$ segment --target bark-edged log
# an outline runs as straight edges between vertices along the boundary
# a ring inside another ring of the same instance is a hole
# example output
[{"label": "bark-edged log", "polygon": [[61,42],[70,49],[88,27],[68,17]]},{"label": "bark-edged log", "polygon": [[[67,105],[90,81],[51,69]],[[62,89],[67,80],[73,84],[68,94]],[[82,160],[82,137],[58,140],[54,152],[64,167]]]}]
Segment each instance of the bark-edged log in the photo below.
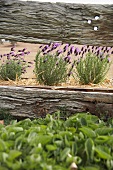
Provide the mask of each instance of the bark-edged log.
[{"label": "bark-edged log", "polygon": [[[28,1],[8,0],[0,0],[0,38],[3,38],[15,41],[38,43],[45,43],[57,41],[61,41],[65,43],[82,44],[106,46],[113,46],[113,5],[107,5],[77,4],[59,3],[39,2],[31,1],[33,2]],[[98,27],[98,31],[94,31],[94,26]],[[99,20],[95,20],[95,16],[99,16]],[[91,24],[88,24],[88,20],[91,20]]]},{"label": "bark-edged log", "polygon": [[0,108],[3,109],[9,109],[11,114],[14,116],[21,117],[42,117],[49,113],[51,114],[59,110],[62,110],[71,114],[83,112],[89,112],[96,115],[101,114],[107,114],[108,116],[112,116],[113,114],[113,93],[111,92],[103,92],[89,91],[89,92],[77,90],[77,89],[72,91],[68,89],[66,90],[62,90],[48,89],[50,88],[45,89],[36,87],[32,88],[33,87],[24,87],[4,86],[0,86]]}]

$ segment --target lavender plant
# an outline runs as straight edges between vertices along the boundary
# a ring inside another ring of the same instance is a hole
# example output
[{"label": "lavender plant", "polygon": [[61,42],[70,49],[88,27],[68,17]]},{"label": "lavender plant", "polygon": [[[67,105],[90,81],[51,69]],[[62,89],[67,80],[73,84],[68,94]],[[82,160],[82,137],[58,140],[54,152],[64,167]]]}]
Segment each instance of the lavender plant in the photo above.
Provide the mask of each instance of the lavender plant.
[{"label": "lavender plant", "polygon": [[54,52],[56,53],[53,54],[49,52],[51,52],[60,46],[60,43],[52,43],[54,44],[50,44],[43,47],[41,45],[40,49],[41,48],[40,52],[37,53],[36,57],[35,66],[35,70],[34,70],[37,80],[40,84],[49,85],[58,85],[59,83],[66,82],[67,78],[68,78],[67,73],[68,75],[67,70],[68,70],[67,67],[68,66],[70,62],[70,58],[69,56],[65,57],[59,55],[63,52],[60,49]]},{"label": "lavender plant", "polygon": [[[87,84],[92,83],[97,84],[104,80],[110,68],[111,62],[109,57],[111,53],[112,54],[113,54],[112,47],[106,47],[92,46],[92,47],[88,45],[87,46],[85,45],[80,48],[70,44],[64,44],[66,45],[59,43],[51,43],[51,44],[43,46],[42,47],[41,45],[42,51],[44,55],[49,52],[50,53],[57,53],[58,57],[59,56],[62,54],[66,57],[62,58],[69,64],[71,65],[66,68],[68,68],[67,72],[67,76],[69,77],[71,76],[75,78],[73,79],[78,79],[78,81],[82,84]],[[48,69],[45,70],[48,72]]]},{"label": "lavender plant", "polygon": [[17,78],[19,79],[23,73],[24,74],[26,71],[27,67],[30,67],[32,63],[30,62],[28,62],[24,60],[24,56],[29,54],[30,52],[25,50],[27,49],[25,48],[21,50],[18,50],[18,52],[15,52],[15,47],[12,47],[9,53],[1,55],[0,56],[1,63],[0,66],[0,79],[7,80],[16,80]]},{"label": "lavender plant", "polygon": [[89,83],[97,84],[103,81],[110,68],[111,62],[110,62],[107,54],[104,58],[104,55],[98,56],[95,54],[89,52],[89,53],[86,54],[85,58],[81,58],[77,61],[75,65],[76,70],[77,71],[73,72],[73,76],[75,76],[75,74],[78,78],[80,83],[83,84],[91,84]]}]

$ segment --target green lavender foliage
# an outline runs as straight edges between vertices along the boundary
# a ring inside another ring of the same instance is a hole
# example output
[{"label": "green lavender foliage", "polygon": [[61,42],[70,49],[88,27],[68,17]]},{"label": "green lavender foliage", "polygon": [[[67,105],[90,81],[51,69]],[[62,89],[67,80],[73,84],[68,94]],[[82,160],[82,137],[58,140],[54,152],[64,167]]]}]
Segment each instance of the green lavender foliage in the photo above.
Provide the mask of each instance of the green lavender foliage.
[{"label": "green lavender foliage", "polygon": [[100,57],[92,53],[87,53],[85,57],[83,58],[81,58],[76,62],[75,67],[76,67],[76,71],[74,71],[73,75],[78,77],[76,78],[78,78],[80,83],[83,84],[88,84],[90,83],[97,84],[103,81],[110,68],[111,62],[110,63],[107,55],[104,57]]},{"label": "green lavender foliage", "polygon": [[0,55],[0,79],[5,80],[15,80],[20,78],[22,74],[24,74],[26,71],[27,67],[31,67],[31,63],[32,64],[34,63],[25,61],[24,56],[29,54],[31,52],[27,51],[26,52],[26,48],[21,49],[23,50],[17,50],[19,51],[15,52],[15,47],[11,47],[11,48],[10,52],[6,54]]},{"label": "green lavender foliage", "polygon": [[62,57],[58,57],[55,53],[54,55],[50,54],[41,55],[41,54],[39,51],[36,56],[35,65],[35,70],[34,70],[36,77],[37,81],[41,84],[48,85],[58,85],[58,84],[66,81],[67,79],[67,64],[68,66],[67,62],[64,61]]},{"label": "green lavender foliage", "polygon": [[0,77],[1,79],[6,80],[10,79],[11,80],[15,80],[17,76],[18,79],[19,77],[20,79],[20,77],[22,74],[22,65],[17,63],[19,62],[18,61],[10,60],[11,61],[7,60],[6,60],[4,64],[1,65],[0,70]]}]

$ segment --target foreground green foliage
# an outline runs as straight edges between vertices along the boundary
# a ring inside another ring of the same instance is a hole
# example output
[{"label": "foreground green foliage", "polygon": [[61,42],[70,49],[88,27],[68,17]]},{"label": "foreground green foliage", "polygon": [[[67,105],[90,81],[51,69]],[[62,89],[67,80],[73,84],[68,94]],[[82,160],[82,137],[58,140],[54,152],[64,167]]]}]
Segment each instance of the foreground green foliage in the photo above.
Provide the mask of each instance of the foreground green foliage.
[{"label": "foreground green foliage", "polygon": [[37,169],[44,170],[64,170],[71,169],[70,166],[74,161],[77,166],[79,170],[113,170],[113,121],[108,125],[97,117],[89,114],[82,114],[82,113],[73,116],[64,121],[59,118],[58,114],[55,116],[47,115],[45,119],[39,119],[31,121],[32,120],[28,119],[18,122],[14,121],[11,125],[5,127],[2,125],[0,125],[0,170],[39,170]]}]

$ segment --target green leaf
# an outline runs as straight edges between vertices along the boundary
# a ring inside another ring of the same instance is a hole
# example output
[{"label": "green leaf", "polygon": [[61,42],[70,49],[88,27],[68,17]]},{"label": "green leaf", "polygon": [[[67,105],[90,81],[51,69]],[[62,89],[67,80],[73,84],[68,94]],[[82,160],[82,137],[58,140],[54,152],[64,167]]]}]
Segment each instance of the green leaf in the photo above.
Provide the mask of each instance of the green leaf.
[{"label": "green leaf", "polygon": [[64,161],[70,152],[70,148],[65,148],[60,154],[60,160],[63,161]]},{"label": "green leaf", "polygon": [[106,127],[103,127],[96,129],[95,132],[100,135],[107,135],[113,131],[113,128]]},{"label": "green leaf", "polygon": [[91,166],[86,166],[80,170],[101,170],[99,166],[95,166],[93,165]]},{"label": "green leaf", "polygon": [[17,158],[22,154],[22,152],[15,150],[10,150],[8,157],[8,160],[12,161]]},{"label": "green leaf", "polygon": [[1,162],[3,161],[4,163],[8,157],[8,154],[4,152],[2,152],[1,154],[0,152],[0,156]]},{"label": "green leaf", "polygon": [[93,160],[94,158],[94,143],[92,139],[90,138],[86,140],[85,145],[85,149],[87,157],[88,162],[89,160]]},{"label": "green leaf", "polygon": [[91,138],[96,137],[95,131],[94,131],[90,128],[82,126],[84,127],[78,129],[83,132],[86,136]]},{"label": "green leaf", "polygon": [[45,145],[51,141],[52,140],[52,136],[40,134],[39,134],[37,135],[36,135],[29,140],[28,141],[30,146],[34,146],[40,143],[43,145]]},{"label": "green leaf", "polygon": [[109,141],[110,137],[108,136],[98,136],[95,140],[96,143],[99,144],[103,144],[108,141]]},{"label": "green leaf", "polygon": [[6,147],[5,143],[1,138],[0,141],[0,151],[5,151],[7,147]]},{"label": "green leaf", "polygon": [[96,148],[95,146],[95,151],[98,155],[100,158],[108,160],[108,159],[112,159],[112,156],[103,150],[102,147],[97,146]]},{"label": "green leaf", "polygon": [[1,166],[0,165],[0,170],[10,170],[8,168]]},{"label": "green leaf", "polygon": [[22,132],[23,131],[23,127],[10,126],[8,126],[5,128],[9,131],[7,132]]},{"label": "green leaf", "polygon": [[85,118],[81,118],[80,122],[81,120],[81,125],[83,126],[87,126],[87,122]]},{"label": "green leaf", "polygon": [[47,145],[46,144],[46,149],[49,151],[53,151],[57,149],[58,148],[54,145],[49,145],[51,144]]}]

